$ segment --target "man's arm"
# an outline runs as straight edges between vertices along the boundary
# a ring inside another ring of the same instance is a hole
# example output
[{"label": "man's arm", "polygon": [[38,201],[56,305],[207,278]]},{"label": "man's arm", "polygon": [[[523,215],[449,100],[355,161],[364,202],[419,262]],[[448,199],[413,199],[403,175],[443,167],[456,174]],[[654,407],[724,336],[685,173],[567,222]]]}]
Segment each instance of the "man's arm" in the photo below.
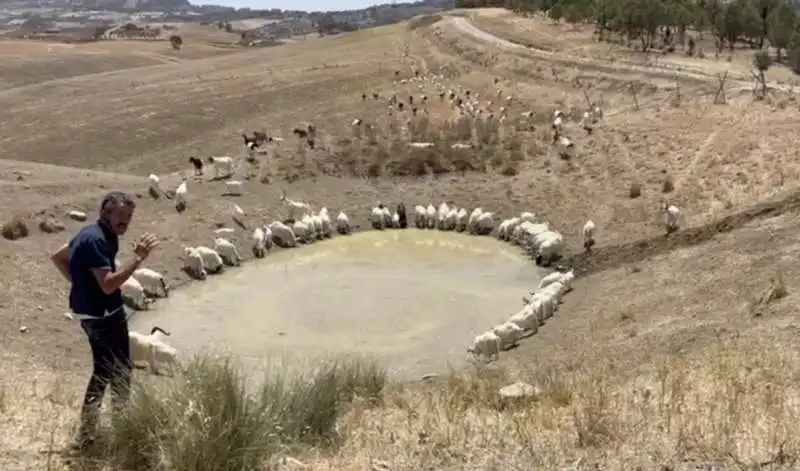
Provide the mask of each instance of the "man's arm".
[{"label": "man's arm", "polygon": [[85,251],[81,254],[85,262],[94,275],[100,287],[104,293],[109,294],[119,289],[122,285],[132,274],[139,267],[141,260],[138,256],[132,261],[126,264],[121,268],[116,271],[111,270],[112,264],[109,255],[109,251],[104,240],[100,239],[95,239],[86,244]]},{"label": "man's arm", "polygon": [[71,278],[69,272],[69,244],[65,244],[56,251],[56,252],[51,255],[51,260],[63,277],[69,282],[71,282]]}]

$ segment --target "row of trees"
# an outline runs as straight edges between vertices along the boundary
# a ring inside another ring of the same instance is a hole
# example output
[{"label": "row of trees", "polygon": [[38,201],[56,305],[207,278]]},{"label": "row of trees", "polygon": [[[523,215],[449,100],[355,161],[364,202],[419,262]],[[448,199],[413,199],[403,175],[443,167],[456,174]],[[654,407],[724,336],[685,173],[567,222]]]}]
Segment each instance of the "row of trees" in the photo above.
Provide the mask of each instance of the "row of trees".
[{"label": "row of trees", "polygon": [[618,39],[631,44],[638,40],[644,52],[652,48],[673,50],[677,44],[686,48],[688,54],[694,54],[695,40],[686,31],[693,30],[701,40],[704,34],[711,34],[715,41],[717,51],[722,52],[726,47],[733,50],[737,43],[760,49],[767,44],[777,49],[777,61],[783,61],[786,51],[796,71],[800,70],[800,17],[794,0],[456,0],[456,6],[463,8],[491,6],[508,8],[522,14],[543,12],[555,21],[565,21],[571,23],[595,23],[597,37],[600,41]]}]

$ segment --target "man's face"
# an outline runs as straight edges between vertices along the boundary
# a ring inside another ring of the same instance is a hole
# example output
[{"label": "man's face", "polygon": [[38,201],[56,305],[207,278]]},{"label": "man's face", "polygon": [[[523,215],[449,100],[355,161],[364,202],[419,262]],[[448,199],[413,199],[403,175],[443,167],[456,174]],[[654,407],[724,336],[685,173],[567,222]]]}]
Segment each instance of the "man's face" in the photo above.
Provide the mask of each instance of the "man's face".
[{"label": "man's face", "polygon": [[113,232],[118,235],[122,235],[126,233],[128,227],[132,219],[135,207],[127,205],[120,205],[111,211],[108,216],[109,225]]}]

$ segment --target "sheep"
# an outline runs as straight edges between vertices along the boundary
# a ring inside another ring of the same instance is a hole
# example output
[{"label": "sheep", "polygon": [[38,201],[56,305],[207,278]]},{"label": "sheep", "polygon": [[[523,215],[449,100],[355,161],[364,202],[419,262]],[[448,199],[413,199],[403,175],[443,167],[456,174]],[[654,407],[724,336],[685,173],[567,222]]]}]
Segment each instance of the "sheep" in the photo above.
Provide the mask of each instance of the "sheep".
[{"label": "sheep", "polygon": [[535,219],[536,217],[534,213],[528,212],[522,212],[519,218],[522,222],[526,222],[535,223]]},{"label": "sheep", "polygon": [[208,162],[214,165],[215,171],[215,178],[224,178],[229,177],[233,175],[233,159],[228,156],[223,156],[221,157],[209,157]]},{"label": "sheep", "polygon": [[450,210],[449,206],[443,201],[438,207],[437,216],[437,225],[440,230],[445,230],[444,223],[445,225],[445,219]]},{"label": "sheep", "polygon": [[478,220],[480,216],[483,212],[482,208],[478,207],[473,210],[469,216],[467,227],[469,233],[473,233],[477,230],[477,226]]},{"label": "sheep", "polygon": [[322,237],[330,238],[332,234],[332,230],[331,223],[327,208],[323,207],[319,212],[318,215],[320,219],[321,223],[321,231]]},{"label": "sheep", "polygon": [[434,229],[436,225],[436,209],[430,202],[426,209],[426,219],[425,217],[426,224],[427,229]]},{"label": "sheep", "polygon": [[443,230],[448,230],[448,231],[456,229],[456,226],[458,211],[455,207],[452,207],[444,217],[443,226]]},{"label": "sheep", "polygon": [[493,231],[495,226],[495,222],[493,218],[494,213],[490,212],[482,212],[478,217],[476,221],[475,233],[479,235],[489,235]]},{"label": "sheep", "polygon": [[681,215],[680,209],[675,205],[668,202],[662,202],[662,211],[665,216],[665,224],[666,234],[669,235],[674,232],[678,230],[680,225]]},{"label": "sheep", "polygon": [[556,139],[557,148],[559,156],[564,159],[568,159],[574,157],[575,151],[575,146],[573,141],[568,138],[564,136],[558,136]]},{"label": "sheep", "polygon": [[511,316],[510,317],[507,322],[517,325],[519,328],[528,333],[528,336],[538,334],[539,320],[540,313],[537,311],[540,309],[540,305],[526,304],[521,310]]},{"label": "sheep", "polygon": [[428,149],[433,148],[435,144],[434,143],[426,142],[410,142],[407,146],[417,149]]},{"label": "sheep", "polygon": [[185,262],[184,269],[191,275],[201,280],[205,280],[207,277],[207,272],[204,265],[202,256],[200,254],[197,250],[189,247],[184,247],[184,256]]},{"label": "sheep", "polygon": [[544,324],[545,320],[550,319],[553,315],[557,307],[560,300],[555,292],[542,290],[535,293],[528,299],[523,299],[529,305],[536,310],[540,325]]},{"label": "sheep", "polygon": [[497,238],[501,240],[509,240],[510,235],[514,228],[520,224],[521,220],[519,217],[514,217],[502,221],[498,228]]},{"label": "sheep", "polygon": [[154,270],[147,268],[138,268],[131,276],[134,278],[142,285],[146,294],[152,296],[156,296],[160,295],[159,290],[162,292],[164,297],[168,297],[170,289],[165,277],[160,273]]},{"label": "sheep", "polygon": [[537,249],[538,253],[536,257],[536,264],[546,266],[559,258],[564,247],[564,240],[560,233],[554,232],[553,234],[545,239]]},{"label": "sheep", "polygon": [[213,231],[217,235],[231,235],[235,233],[236,232],[234,228],[222,227],[223,228],[218,228]]},{"label": "sheep", "polygon": [[384,222],[383,207],[377,206],[371,209],[370,215],[370,219],[373,229],[380,230],[384,229]]},{"label": "sheep", "polygon": [[554,283],[559,282],[564,283],[567,290],[571,289],[571,283],[575,278],[574,270],[569,270],[571,271],[563,272],[557,271],[549,274],[542,278],[538,286],[538,289],[541,290]]},{"label": "sheep", "polygon": [[384,228],[388,228],[393,227],[392,220],[392,215],[391,211],[387,207],[382,204],[379,204],[380,209],[381,208],[383,220],[383,224]]},{"label": "sheep", "polygon": [[415,226],[419,229],[425,229],[427,222],[427,212],[425,207],[421,205],[416,205],[414,209],[415,211]]},{"label": "sheep", "polygon": [[455,230],[459,232],[463,232],[467,229],[468,221],[468,214],[466,208],[460,208],[457,213],[456,218]]},{"label": "sheep", "polygon": [[220,253],[213,249],[205,246],[198,246],[193,249],[202,257],[202,259],[206,270],[210,273],[219,273],[224,271],[224,261]]},{"label": "sheep", "polygon": [[235,180],[230,180],[225,182],[225,193],[223,193],[223,196],[243,196],[243,182]]},{"label": "sheep", "polygon": [[297,211],[301,211],[312,212],[309,204],[304,202],[292,200],[287,197],[285,190],[284,190],[280,198],[281,203],[289,207],[289,214],[290,218],[293,218],[294,212]]},{"label": "sheep", "polygon": [[269,226],[265,225],[261,228],[264,232],[264,249],[268,251],[273,248],[274,243],[273,238],[273,234]]},{"label": "sheep", "polygon": [[591,134],[593,130],[593,120],[589,112],[584,112],[581,121],[581,125],[583,129],[588,133],[586,134]]},{"label": "sheep", "polygon": [[594,234],[596,227],[592,220],[588,220],[585,224],[582,229],[583,239],[584,239],[583,246],[586,252],[590,252],[593,246],[595,245]]},{"label": "sheep", "polygon": [[273,221],[268,227],[272,234],[272,238],[278,246],[286,248],[292,248],[297,246],[297,241],[294,232],[287,226],[279,221]]},{"label": "sheep", "polygon": [[398,213],[394,212],[391,217],[391,227],[397,229],[401,228],[400,227],[400,217]]},{"label": "sheep", "polygon": [[517,346],[524,333],[524,330],[515,324],[510,322],[508,322],[495,326],[492,330],[500,339],[501,343],[500,348],[502,350],[507,350]]},{"label": "sheep", "polygon": [[150,174],[148,178],[149,182],[149,192],[153,198],[159,198],[162,192],[160,186],[160,180],[158,176],[154,174]]},{"label": "sheep", "polygon": [[197,176],[202,176],[203,174],[203,163],[202,159],[195,157],[191,157],[190,156],[189,161],[193,166],[194,170],[194,175]]},{"label": "sheep", "polygon": [[312,239],[311,234],[312,229],[305,221],[301,220],[295,220],[292,225],[292,230],[297,240],[306,243],[310,243]]},{"label": "sheep", "polygon": [[235,245],[225,238],[216,238],[214,241],[214,250],[217,251],[224,262],[231,266],[239,266],[243,259]]},{"label": "sheep", "polygon": [[141,310],[146,310],[148,307],[148,301],[143,287],[139,281],[132,277],[129,277],[120,287],[122,295],[134,309]]},{"label": "sheep", "polygon": [[310,226],[312,233],[312,237],[316,237],[320,241],[323,237],[322,222],[322,218],[318,214],[314,214],[310,216],[311,225]]},{"label": "sheep", "polygon": [[398,216],[398,220],[399,228],[404,229],[408,228],[408,224],[406,210],[404,203],[400,202],[397,206],[396,213]]},{"label": "sheep", "polygon": [[467,352],[471,354],[475,360],[484,359],[490,361],[495,360],[499,357],[499,353],[501,349],[501,340],[499,336],[492,331],[488,331],[475,337],[471,345],[467,348]]},{"label": "sheep", "polygon": [[342,235],[347,235],[350,231],[350,226],[348,218],[344,212],[340,211],[336,218],[336,222],[337,232]]},{"label": "sheep", "polygon": [[186,199],[188,192],[186,181],[183,181],[177,188],[175,192],[176,204],[176,209],[179,213],[186,209]]},{"label": "sheep", "polygon": [[262,258],[266,255],[265,238],[266,237],[264,229],[260,227],[254,229],[252,236],[253,245],[252,248],[253,253],[256,258]]},{"label": "sheep", "polygon": [[152,328],[150,335],[144,335],[133,331],[129,332],[131,363],[137,367],[149,367],[152,374],[160,374],[159,369],[159,365],[166,365],[171,371],[176,366],[177,360],[177,350],[163,341],[162,334],[168,336],[171,334],[156,326]]}]

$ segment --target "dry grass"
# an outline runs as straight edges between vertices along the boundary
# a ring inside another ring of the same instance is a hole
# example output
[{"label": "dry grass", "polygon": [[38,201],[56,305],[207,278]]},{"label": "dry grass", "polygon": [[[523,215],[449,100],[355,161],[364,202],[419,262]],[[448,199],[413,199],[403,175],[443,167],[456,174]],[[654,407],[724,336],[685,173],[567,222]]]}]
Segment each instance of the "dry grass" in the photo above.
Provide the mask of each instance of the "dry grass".
[{"label": "dry grass", "polygon": [[3,224],[2,228],[0,228],[0,232],[6,240],[16,240],[29,236],[29,230],[26,223],[20,217],[16,216],[9,221]]},{"label": "dry grass", "polygon": [[[656,208],[668,192],[693,227],[790,190],[799,176],[796,100],[780,93],[756,103],[750,94],[728,90],[728,105],[713,105],[713,80],[681,82],[681,106],[671,106],[675,77],[624,67],[624,61],[650,67],[633,57],[606,60],[576,33],[477,11],[479,24],[528,34],[562,55],[553,57],[503,48],[467,35],[446,19],[372,29],[332,38],[213,57],[211,44],[192,61],[190,40],[181,52],[161,51],[162,43],[141,41],[89,44],[69,49],[71,71],[56,68],[44,44],[29,45],[6,64],[0,104],[7,111],[0,134],[8,160],[0,160],[1,218],[33,226],[50,214],[63,221],[69,233],[80,226],[64,217],[72,208],[94,215],[101,194],[114,187],[139,195],[131,237],[150,230],[163,239],[150,266],[166,274],[174,287],[188,281],[180,271],[180,245],[207,243],[217,227],[231,224],[231,209],[220,182],[190,180],[189,206],[179,216],[170,200],[149,198],[145,175],[159,173],[165,190],[173,189],[189,171],[188,156],[244,155],[237,130],[264,130],[287,139],[275,151],[237,169],[246,193],[234,200],[247,211],[245,228],[286,215],[277,198],[284,188],[294,198],[357,216],[377,200],[410,204],[447,201],[459,206],[491,209],[504,217],[527,209],[543,215],[566,234],[572,251],[579,250],[577,231],[589,216],[599,226],[597,252],[611,251],[614,245],[663,235]],[[553,319],[497,369],[456,373],[425,385],[388,384],[376,403],[340,393],[338,378],[319,390],[328,392],[298,408],[298,396],[283,396],[283,416],[243,414],[266,407],[263,395],[245,396],[237,371],[225,364],[203,363],[183,378],[144,382],[127,427],[109,430],[112,441],[102,464],[112,470],[121,461],[146,469],[253,469],[287,453],[317,469],[594,469],[691,469],[695,466],[791,468],[800,444],[797,380],[800,362],[793,349],[798,286],[796,226],[791,215],[715,237],[701,246],[642,260],[649,243],[628,246],[632,263],[582,280]],[[36,364],[8,367],[0,379],[0,422],[10,424],[0,443],[2,469],[53,469],[62,464],[51,450],[68,437],[78,406],[87,356],[81,329],[62,320],[67,288],[43,255],[64,243],[66,236],[34,231],[26,239],[0,240],[4,286],[0,293],[2,351],[17,351]],[[432,90],[392,83],[416,70],[444,74],[447,87],[466,87],[486,97],[513,95],[509,117],[532,111],[530,126],[511,126],[467,152],[456,152],[446,122],[451,112]],[[392,93],[430,95],[431,131],[413,138],[435,143],[430,151],[409,154],[406,135],[390,130],[385,99]],[[566,163],[549,146],[549,120],[555,106],[574,116],[587,105],[585,95],[604,102],[605,117],[590,136],[570,124],[565,131],[578,147],[577,157]],[[540,393],[520,406],[511,406],[497,399],[497,388],[517,380],[529,381]],[[318,124],[320,145],[314,152],[297,147],[290,129],[308,119]],[[348,124],[356,116],[379,127],[376,143],[353,138]],[[203,410],[192,420],[182,420],[190,401],[212,403],[219,415]],[[305,440],[300,423],[318,423],[316,440]],[[690,59],[713,76],[719,68],[712,59]],[[67,78],[117,68],[128,56],[134,69]],[[21,44],[0,42],[0,55],[10,57]],[[286,430],[282,437],[267,433],[277,420]],[[361,101],[361,93],[373,91],[382,99]],[[243,245],[248,231],[237,231],[232,240]],[[765,288],[770,273],[782,274]],[[181,432],[160,434],[164,426]],[[630,90],[637,90],[638,111]]]}]

